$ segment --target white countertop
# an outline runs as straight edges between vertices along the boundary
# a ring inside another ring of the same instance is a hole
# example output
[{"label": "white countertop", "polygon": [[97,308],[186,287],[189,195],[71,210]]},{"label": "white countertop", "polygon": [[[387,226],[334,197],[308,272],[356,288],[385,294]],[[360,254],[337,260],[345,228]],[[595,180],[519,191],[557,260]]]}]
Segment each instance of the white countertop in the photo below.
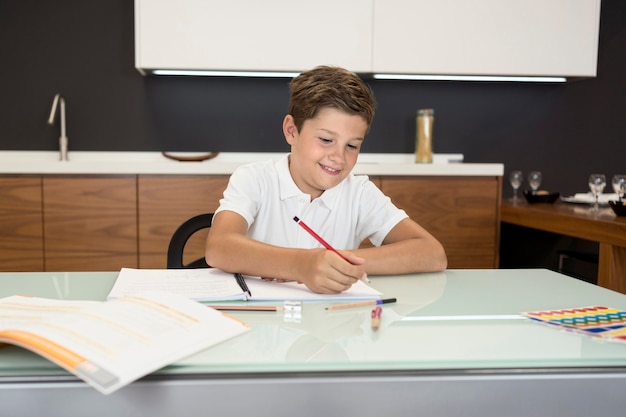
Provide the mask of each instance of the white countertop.
[{"label": "white countertop", "polygon": [[[280,158],[285,153],[270,153],[258,152],[252,153],[224,152],[212,159],[200,162],[181,162],[168,159],[159,152],[119,152],[69,151],[69,161],[58,161],[59,153],[54,151],[0,151],[0,174],[144,174],[229,175],[239,166],[246,163],[263,160]],[[434,154],[434,163],[428,164],[414,163],[414,154],[394,154],[364,153],[359,156],[359,160],[353,172],[357,174],[374,175],[443,176],[503,176],[504,166],[500,163],[463,163],[463,154]],[[196,156],[202,153],[170,152],[182,156]]]}]

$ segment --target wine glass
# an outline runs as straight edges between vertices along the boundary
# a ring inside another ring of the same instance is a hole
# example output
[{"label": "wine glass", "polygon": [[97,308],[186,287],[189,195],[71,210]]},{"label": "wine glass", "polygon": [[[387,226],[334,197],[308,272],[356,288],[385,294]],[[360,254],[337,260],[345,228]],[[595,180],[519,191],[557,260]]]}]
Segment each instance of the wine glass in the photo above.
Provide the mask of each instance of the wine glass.
[{"label": "wine glass", "polygon": [[604,174],[591,174],[589,178],[589,186],[592,193],[595,199],[593,210],[595,211],[599,211],[599,204],[598,202],[599,194],[601,194],[604,189],[606,185],[606,178]]},{"label": "wine glass", "polygon": [[518,200],[518,190],[520,187],[523,181],[523,175],[522,171],[516,170],[510,173],[509,177],[510,183],[513,189],[513,200]]},{"label": "wine glass", "polygon": [[618,195],[618,201],[621,202],[623,197],[626,192],[626,175],[622,174],[615,174],[612,179],[612,184],[614,192]]},{"label": "wine glass", "polygon": [[541,184],[542,180],[542,173],[539,171],[532,171],[528,176],[528,178],[529,184],[532,190],[532,194],[535,194],[539,188]]}]

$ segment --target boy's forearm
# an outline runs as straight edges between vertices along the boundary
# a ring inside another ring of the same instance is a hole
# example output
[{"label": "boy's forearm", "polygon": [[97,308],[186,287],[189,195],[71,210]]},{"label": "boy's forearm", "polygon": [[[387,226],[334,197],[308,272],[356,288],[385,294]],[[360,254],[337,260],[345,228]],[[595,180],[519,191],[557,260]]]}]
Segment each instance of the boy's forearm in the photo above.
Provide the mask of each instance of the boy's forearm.
[{"label": "boy's forearm", "polygon": [[278,279],[296,279],[297,260],[302,249],[278,247],[260,242],[238,234],[221,237],[217,243],[208,239],[205,256],[208,264],[226,271]]},{"label": "boy's forearm", "polygon": [[366,272],[370,275],[389,275],[422,272],[431,272],[442,271],[447,268],[447,258],[444,250],[440,243],[434,239],[422,238],[414,238],[376,247],[371,247],[360,249],[354,251],[358,256],[363,257],[366,261],[363,266]]},{"label": "boy's forearm", "polygon": [[[208,264],[226,271],[270,278],[293,280],[301,278],[305,273],[301,270],[306,263],[308,249],[278,247],[254,240],[237,233],[228,233],[208,238],[205,255]],[[388,275],[421,272],[430,272],[446,270],[447,264],[447,258],[443,247],[436,239],[429,237],[420,237],[400,241],[376,247],[353,250],[356,255],[365,259],[365,263],[361,267],[367,274],[376,275]]]}]

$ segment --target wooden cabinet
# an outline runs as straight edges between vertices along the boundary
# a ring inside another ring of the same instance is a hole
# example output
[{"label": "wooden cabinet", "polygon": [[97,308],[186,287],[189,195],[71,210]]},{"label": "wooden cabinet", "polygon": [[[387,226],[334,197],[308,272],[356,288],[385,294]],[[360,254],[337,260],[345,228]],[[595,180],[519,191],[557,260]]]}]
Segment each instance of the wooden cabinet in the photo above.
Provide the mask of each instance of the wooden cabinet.
[{"label": "wooden cabinet", "polygon": [[122,267],[137,267],[137,203],[136,176],[43,176],[43,222],[46,271],[83,271],[118,270]]},{"label": "wooden cabinet", "polygon": [[499,215],[501,187],[501,177],[381,177],[381,188],[397,206],[405,210],[409,216],[432,234],[444,245],[448,258],[448,269],[470,268],[497,268],[499,248]]},{"label": "wooden cabinet", "polygon": [[0,271],[44,271],[43,246],[42,195],[41,176],[0,176]]},{"label": "wooden cabinet", "polygon": [[[214,212],[218,207],[220,198],[228,183],[228,176],[195,176],[140,175],[138,179],[139,244],[139,268],[165,268],[167,251],[170,238],[178,226],[191,217],[198,214]],[[184,262],[189,262],[204,256],[204,247],[208,230],[196,233],[190,240],[186,249]]]},{"label": "wooden cabinet", "polygon": [[[123,267],[165,268],[169,240],[178,226],[195,214],[215,212],[228,182],[229,175],[26,175],[22,176],[0,176],[0,271],[83,271],[118,270]],[[372,180],[401,208],[442,242],[447,252],[450,268],[498,268],[498,254],[501,177],[431,176],[373,176]],[[207,230],[193,237],[187,249],[185,263],[203,256]]]}]

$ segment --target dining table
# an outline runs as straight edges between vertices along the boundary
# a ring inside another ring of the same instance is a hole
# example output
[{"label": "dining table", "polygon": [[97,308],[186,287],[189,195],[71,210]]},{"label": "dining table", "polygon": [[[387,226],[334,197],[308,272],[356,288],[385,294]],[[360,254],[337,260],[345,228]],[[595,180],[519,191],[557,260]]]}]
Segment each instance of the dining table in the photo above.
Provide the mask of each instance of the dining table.
[{"label": "dining table", "polygon": [[503,200],[501,207],[501,222],[548,232],[595,242],[599,244],[598,277],[597,285],[626,294],[626,217],[616,215],[610,207],[602,206],[595,210],[592,205],[567,203],[559,200],[553,203],[529,203],[523,200]]}]

